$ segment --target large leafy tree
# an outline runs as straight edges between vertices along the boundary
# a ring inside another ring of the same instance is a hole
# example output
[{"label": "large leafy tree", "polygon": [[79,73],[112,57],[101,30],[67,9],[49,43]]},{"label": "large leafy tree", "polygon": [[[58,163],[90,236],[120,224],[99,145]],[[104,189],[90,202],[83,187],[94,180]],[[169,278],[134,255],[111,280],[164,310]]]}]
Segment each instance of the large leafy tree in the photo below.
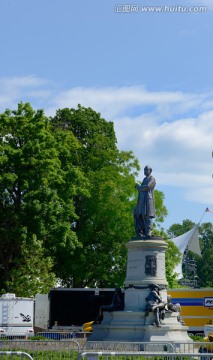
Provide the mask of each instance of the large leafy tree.
[{"label": "large leafy tree", "polygon": [[[122,285],[125,277],[126,261],[126,250],[125,243],[135,234],[133,226],[133,210],[136,200],[135,184],[139,169],[139,164],[132,152],[118,151],[113,122],[108,122],[92,109],[79,106],[78,109],[66,109],[58,110],[54,118],[46,118],[42,110],[34,111],[29,104],[19,103],[17,111],[6,110],[0,117],[0,195],[1,199],[0,210],[0,232],[1,288],[14,291],[19,295],[33,295],[37,292],[45,291],[54,284],[56,277],[60,279],[62,284],[70,286],[108,286]],[[164,194],[155,190],[157,215],[155,225],[162,221],[167,212],[163,203]]]},{"label": "large leafy tree", "polygon": [[44,256],[44,250],[43,246],[42,241],[37,240],[36,236],[34,235],[31,243],[24,241],[21,246],[21,256],[14,258],[13,262],[15,265],[10,272],[10,280],[6,284],[9,290],[11,289],[16,294],[23,297],[29,297],[34,296],[38,293],[48,293],[51,288],[55,285],[57,279],[53,270],[53,259],[49,256]]},{"label": "large leafy tree", "polygon": [[82,145],[80,151],[78,152],[80,164],[89,183],[89,187],[90,197],[80,196],[76,196],[75,201],[75,205],[78,218],[75,225],[75,230],[79,240],[83,244],[82,249],[76,249],[72,257],[67,260],[66,271],[60,275],[64,284],[72,286],[109,286],[120,285],[123,283],[126,254],[125,243],[133,233],[133,228],[132,213],[134,194],[135,177],[139,168],[138,163],[131,152],[119,152],[117,148],[113,123],[101,118],[100,114],[91,109],[79,106],[77,110],[73,109],[66,109],[58,110],[56,115],[52,120],[56,129],[62,129],[65,131],[71,131]]},{"label": "large leafy tree", "polygon": [[[138,161],[131,152],[118,151],[116,138],[112,121],[108,122],[92,109],[79,106],[78,109],[59,109],[52,121],[56,129],[62,129],[73,133],[82,145],[79,154],[79,159],[82,168],[89,182],[90,197],[76,196],[75,203],[78,219],[76,223],[76,234],[83,245],[82,249],[77,249],[67,264],[66,273],[62,273],[63,284],[73,286],[95,286],[106,287],[118,285],[122,285],[125,277],[126,261],[126,250],[125,243],[135,234],[133,226],[133,210],[136,200],[135,183],[139,168]],[[167,212],[163,202],[164,197],[163,193],[156,191],[157,221],[162,221]]]},{"label": "large leafy tree", "polygon": [[[14,270],[17,266],[17,258],[23,256],[23,244],[26,243],[27,247],[32,246],[35,236],[44,249],[43,254],[44,258],[50,256],[53,260],[52,264],[56,264],[57,253],[64,254],[71,253],[79,243],[78,239],[71,225],[76,218],[75,208],[73,200],[74,196],[82,194],[86,196],[86,181],[77,165],[77,152],[80,145],[71,132],[67,133],[58,130],[54,132],[51,123],[42,110],[34,111],[29,104],[19,103],[17,111],[6,110],[0,117],[0,249],[1,271],[1,287],[7,291],[6,284],[10,283],[12,271],[14,280]],[[57,275],[57,267],[53,266],[54,270]]]}]

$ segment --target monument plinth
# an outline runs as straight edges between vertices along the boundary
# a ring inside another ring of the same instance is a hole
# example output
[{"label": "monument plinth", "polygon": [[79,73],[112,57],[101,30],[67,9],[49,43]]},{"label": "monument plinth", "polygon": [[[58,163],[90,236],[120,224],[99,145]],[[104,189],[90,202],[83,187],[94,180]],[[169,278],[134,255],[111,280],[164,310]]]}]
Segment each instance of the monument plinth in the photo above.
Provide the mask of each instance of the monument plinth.
[{"label": "monument plinth", "polygon": [[187,331],[188,328],[178,321],[179,313],[169,311],[165,311],[165,315],[164,319],[160,321],[160,325],[157,327],[155,322],[156,318],[154,312],[147,312],[147,303],[146,299],[150,293],[152,286],[156,284],[160,287],[160,294],[162,301],[167,302],[167,284],[165,270],[165,253],[167,246],[166,242],[161,238],[152,237],[146,240],[136,238],[132,238],[126,245],[128,250],[127,266],[125,284],[125,309],[122,311],[104,312],[104,318],[101,324],[93,325],[93,333],[90,338],[90,341],[106,341],[137,342],[161,341],[168,342],[192,342],[188,336]]},{"label": "monument plinth", "polygon": [[127,271],[126,273],[125,286],[138,285],[146,285],[155,284],[157,279],[157,284],[167,285],[166,277],[165,272],[165,253],[167,245],[163,239],[159,237],[158,239],[155,238],[147,240],[143,240],[136,238],[134,238],[126,244],[128,250]]}]

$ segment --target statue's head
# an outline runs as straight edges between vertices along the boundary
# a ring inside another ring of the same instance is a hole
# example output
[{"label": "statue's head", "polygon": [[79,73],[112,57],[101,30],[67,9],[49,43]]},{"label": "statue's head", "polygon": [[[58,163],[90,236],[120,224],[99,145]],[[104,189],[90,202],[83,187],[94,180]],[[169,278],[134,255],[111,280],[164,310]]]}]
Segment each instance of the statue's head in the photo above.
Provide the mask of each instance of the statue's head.
[{"label": "statue's head", "polygon": [[152,172],[152,168],[150,166],[146,165],[144,169],[144,172],[145,176],[149,176]]},{"label": "statue's head", "polygon": [[155,284],[152,284],[151,289],[154,290],[160,290],[160,289],[159,285]]}]

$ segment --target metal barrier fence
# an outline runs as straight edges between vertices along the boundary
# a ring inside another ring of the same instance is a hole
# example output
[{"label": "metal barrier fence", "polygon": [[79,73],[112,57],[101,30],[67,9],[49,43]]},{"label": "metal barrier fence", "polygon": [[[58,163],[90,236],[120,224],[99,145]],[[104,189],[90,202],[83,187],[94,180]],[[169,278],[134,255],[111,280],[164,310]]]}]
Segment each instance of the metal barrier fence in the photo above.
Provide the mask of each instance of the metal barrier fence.
[{"label": "metal barrier fence", "polygon": [[74,340],[64,341],[62,340],[58,341],[40,340],[42,341],[22,340],[17,340],[0,340],[0,351],[24,352],[30,354],[34,360],[50,360],[48,359],[55,360],[76,360],[80,352],[80,346],[78,342]]},{"label": "metal barrier fence", "polygon": [[86,338],[92,334],[90,333],[84,332],[66,331],[54,331],[50,330],[52,331],[41,332],[37,332],[36,335],[37,336],[41,336],[47,339],[58,340],[75,339]]},{"label": "metal barrier fence", "polygon": [[[107,359],[113,356],[111,360],[119,358],[123,360],[128,357],[132,359],[137,357],[137,360],[150,358],[160,359],[163,355],[163,360],[185,360],[189,356],[190,359],[203,360],[213,360],[213,353],[209,354],[206,349],[210,349],[213,343],[201,342],[180,343],[158,342],[123,342],[101,341],[97,342],[89,341],[85,343],[86,339],[78,339],[85,342],[80,345],[78,341],[70,339],[64,340],[15,340],[4,340],[0,339],[0,349],[1,353],[10,352],[16,352],[16,354],[20,352],[29,354],[34,360],[76,360],[82,359],[97,360],[100,355],[103,357],[101,360]],[[200,352],[202,348],[203,352],[201,354]]]},{"label": "metal barrier fence", "polygon": [[158,352],[158,354],[150,352],[121,352],[117,351],[115,352],[111,352],[103,351],[95,352],[87,351],[89,352],[84,352],[80,354],[78,360],[98,360],[98,357],[101,356],[101,360],[123,360],[127,359],[136,360],[154,359],[161,360],[159,359],[166,360],[187,360],[191,359],[196,360],[212,360],[213,358],[212,354],[206,353],[204,358],[204,354],[190,353],[179,353],[178,355],[173,353],[162,352]]},{"label": "metal barrier fence", "polygon": [[177,353],[198,353],[202,346],[207,346],[209,343],[213,348],[213,343],[201,342],[192,341],[190,342],[173,343],[159,341],[157,342],[126,342],[104,341],[87,341],[84,346],[82,351],[103,351],[101,350],[108,351],[146,351],[157,352],[166,351],[172,353],[172,352]]},{"label": "metal barrier fence", "polygon": [[38,337],[38,336],[51,340],[59,340],[76,339],[80,339],[89,337],[91,334],[91,332],[87,332],[81,331],[83,332],[65,331],[54,331],[50,330],[52,331],[40,332],[35,333],[37,334],[27,333],[14,333],[16,332],[10,333],[0,333],[0,340],[4,339],[7,340],[19,339],[20,340],[29,339],[29,341],[31,337]]},{"label": "metal barrier fence", "polygon": [[175,352],[175,344],[170,343],[166,342],[129,342],[107,341],[88,341],[83,347],[82,352],[93,351],[111,351],[115,352],[120,351],[124,352],[135,351],[150,351],[154,353],[155,352],[157,353],[163,351],[167,351],[172,353]]},{"label": "metal barrier fence", "polygon": [[22,332],[24,333],[17,332],[19,333],[14,332],[10,333],[6,332],[0,332],[0,340],[5,339],[10,340],[11,338],[11,340],[15,338],[22,340],[20,339],[27,339],[35,335],[33,334],[35,333],[30,333]]},{"label": "metal barrier fence", "polygon": [[25,358],[32,360],[34,359],[28,354],[24,352],[18,352],[4,351],[0,351],[0,356],[2,360],[7,359],[9,355],[10,357],[13,356],[18,356],[22,359],[23,357],[27,357]]}]

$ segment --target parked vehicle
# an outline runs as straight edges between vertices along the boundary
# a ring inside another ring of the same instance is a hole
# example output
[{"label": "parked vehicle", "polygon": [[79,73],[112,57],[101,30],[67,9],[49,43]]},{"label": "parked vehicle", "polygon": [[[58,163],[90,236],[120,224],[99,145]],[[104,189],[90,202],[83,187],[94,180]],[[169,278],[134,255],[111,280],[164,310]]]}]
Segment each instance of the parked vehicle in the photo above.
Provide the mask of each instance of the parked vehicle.
[{"label": "parked vehicle", "polygon": [[40,331],[49,329],[56,330],[71,330],[76,332],[82,331],[82,325],[95,319],[98,313],[100,306],[102,305],[111,304],[115,289],[111,288],[106,289],[92,288],[57,288],[52,290],[47,294],[37,294],[35,298],[35,329]]},{"label": "parked vehicle", "polygon": [[34,317],[34,299],[30,298],[24,298],[16,297],[15,294],[11,294],[7,293],[2,295],[0,299],[0,337],[5,337],[13,335],[17,337],[28,337],[34,335],[34,325],[33,321]]},{"label": "parked vehicle", "polygon": [[204,332],[204,328],[206,325],[213,324],[213,288],[191,289],[188,288],[184,289],[169,289],[168,293],[171,297],[173,303],[180,303],[181,307],[181,319],[184,321],[185,325],[189,327],[189,332],[194,333],[199,333]]}]

